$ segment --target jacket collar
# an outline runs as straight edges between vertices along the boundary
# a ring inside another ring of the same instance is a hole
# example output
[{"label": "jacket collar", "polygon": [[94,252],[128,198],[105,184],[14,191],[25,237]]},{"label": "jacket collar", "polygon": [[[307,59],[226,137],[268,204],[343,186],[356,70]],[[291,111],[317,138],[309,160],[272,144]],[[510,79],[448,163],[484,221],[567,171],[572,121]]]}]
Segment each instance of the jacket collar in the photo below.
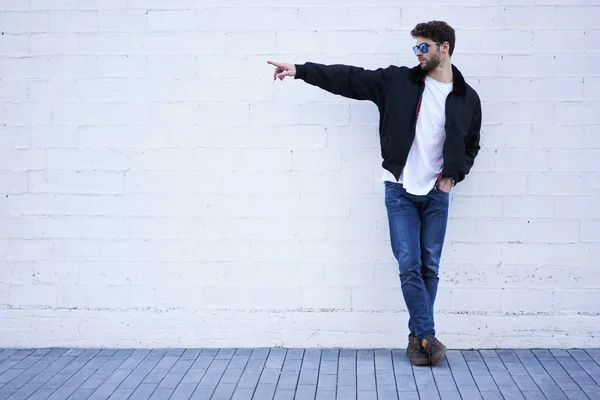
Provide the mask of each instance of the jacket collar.
[{"label": "jacket collar", "polygon": [[[466,93],[466,83],[463,76],[457,68],[452,64],[453,78],[453,91],[458,95],[464,96]],[[418,64],[410,70],[410,79],[416,82],[420,82],[424,80],[426,76],[426,74]]]}]

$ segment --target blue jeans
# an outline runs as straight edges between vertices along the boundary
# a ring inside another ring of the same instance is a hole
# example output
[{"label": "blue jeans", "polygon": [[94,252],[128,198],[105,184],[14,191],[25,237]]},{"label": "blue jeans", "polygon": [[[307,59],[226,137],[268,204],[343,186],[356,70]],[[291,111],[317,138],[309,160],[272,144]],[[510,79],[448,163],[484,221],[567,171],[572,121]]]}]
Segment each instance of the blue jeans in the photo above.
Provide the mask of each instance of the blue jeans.
[{"label": "blue jeans", "polygon": [[409,334],[421,339],[425,336],[435,336],[434,318],[433,313],[439,278],[438,277],[439,266],[448,218],[449,194],[434,187],[427,195],[414,195],[409,193],[403,188],[402,184],[385,181],[385,202],[387,210],[392,250],[394,255],[398,262],[402,292],[409,312]]}]

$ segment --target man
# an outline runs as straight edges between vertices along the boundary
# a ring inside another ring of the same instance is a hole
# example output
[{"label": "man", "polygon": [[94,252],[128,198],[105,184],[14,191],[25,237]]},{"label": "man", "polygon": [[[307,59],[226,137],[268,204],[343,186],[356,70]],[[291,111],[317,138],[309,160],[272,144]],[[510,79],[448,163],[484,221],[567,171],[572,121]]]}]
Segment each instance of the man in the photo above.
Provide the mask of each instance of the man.
[{"label": "man", "polygon": [[481,106],[479,96],[465,81],[461,73],[451,62],[455,41],[455,30],[442,20],[417,24],[410,34],[417,40],[413,50],[420,64],[413,68],[392,66],[371,70],[346,65],[294,64],[268,62],[275,66],[274,79],[290,76],[338,95],[359,100],[369,100],[377,104],[380,114],[380,138],[385,196],[392,250],[399,264],[401,287],[409,313],[409,342],[406,353],[414,365],[436,365],[445,354],[447,348],[435,337],[434,318],[434,305],[438,284],[438,270],[447,225],[450,189],[468,175],[480,148]]}]

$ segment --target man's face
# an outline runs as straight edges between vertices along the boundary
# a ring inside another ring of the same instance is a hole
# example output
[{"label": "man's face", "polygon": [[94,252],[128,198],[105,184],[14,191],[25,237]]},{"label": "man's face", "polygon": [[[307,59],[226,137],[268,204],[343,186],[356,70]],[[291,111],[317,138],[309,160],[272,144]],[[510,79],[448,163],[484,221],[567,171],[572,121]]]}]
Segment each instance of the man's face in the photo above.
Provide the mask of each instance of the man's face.
[{"label": "man's face", "polygon": [[[422,37],[418,37],[417,39],[416,46],[420,48],[416,50],[416,54],[419,64],[423,71],[428,72],[433,70],[440,65],[442,60],[442,56],[440,44],[436,44],[433,40],[426,38]],[[421,49],[423,48],[423,44],[427,44],[427,51],[423,52]]]}]

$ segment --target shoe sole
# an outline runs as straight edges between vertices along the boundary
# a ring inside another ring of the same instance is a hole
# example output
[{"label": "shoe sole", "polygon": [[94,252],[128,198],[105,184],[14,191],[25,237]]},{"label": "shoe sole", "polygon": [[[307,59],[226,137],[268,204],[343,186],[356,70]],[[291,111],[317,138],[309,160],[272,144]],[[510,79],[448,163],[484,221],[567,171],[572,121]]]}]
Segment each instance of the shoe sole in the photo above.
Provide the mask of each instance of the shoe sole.
[{"label": "shoe sole", "polygon": [[439,362],[444,356],[446,353],[447,349],[445,347],[442,352],[439,353],[437,357],[431,359],[431,365],[436,366]]},{"label": "shoe sole", "polygon": [[406,354],[410,361],[412,365],[419,366],[426,366],[430,365],[430,364],[429,360],[418,361],[412,360],[408,353],[408,351]]},{"label": "shoe sole", "polygon": [[429,366],[430,364],[428,360],[426,360],[422,362],[416,362],[412,360],[410,360],[412,365],[419,366]]}]

